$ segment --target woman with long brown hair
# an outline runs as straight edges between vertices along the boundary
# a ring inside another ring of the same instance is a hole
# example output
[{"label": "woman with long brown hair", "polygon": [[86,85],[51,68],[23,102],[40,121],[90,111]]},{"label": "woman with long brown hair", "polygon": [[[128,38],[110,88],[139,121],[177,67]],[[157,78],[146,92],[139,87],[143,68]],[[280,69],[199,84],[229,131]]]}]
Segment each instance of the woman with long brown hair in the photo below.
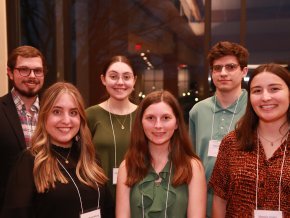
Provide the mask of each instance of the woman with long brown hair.
[{"label": "woman with long brown hair", "polygon": [[131,136],[131,142],[127,153],[125,157],[125,161],[121,164],[118,176],[117,191],[116,215],[118,218],[129,217],[205,217],[206,203],[206,182],[203,167],[197,156],[193,153],[192,148],[179,104],[175,97],[167,91],[156,91],[149,94],[143,99],[138,107],[135,121]]},{"label": "woman with long brown hair", "polygon": [[44,94],[41,101],[38,122],[35,132],[32,139],[31,147],[22,154],[9,180],[3,212],[2,217],[9,217],[26,218],[31,217],[42,218],[51,217],[58,218],[68,217],[73,218],[86,217],[90,213],[96,215],[102,215],[102,217],[114,217],[112,199],[106,187],[107,178],[102,169],[97,162],[95,151],[86,122],[83,99],[76,87],[71,84],[63,82],[58,82],[47,89]]},{"label": "woman with long brown hair", "polygon": [[248,85],[248,102],[245,114],[237,124],[235,131],[230,132],[223,140],[220,147],[217,159],[210,182],[214,190],[213,213],[213,218],[228,217],[290,217],[290,162],[289,147],[290,141],[289,137],[290,115],[289,107],[290,93],[290,76],[288,70],[277,64],[263,64],[254,70],[251,75]]}]

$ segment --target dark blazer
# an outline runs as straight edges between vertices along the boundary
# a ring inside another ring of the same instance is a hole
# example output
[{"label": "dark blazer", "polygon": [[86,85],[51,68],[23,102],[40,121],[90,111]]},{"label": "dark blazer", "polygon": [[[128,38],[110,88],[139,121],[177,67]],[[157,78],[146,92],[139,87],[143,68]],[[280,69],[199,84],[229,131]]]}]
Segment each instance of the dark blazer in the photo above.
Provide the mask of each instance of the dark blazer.
[{"label": "dark blazer", "polygon": [[6,185],[11,169],[14,165],[19,155],[26,147],[24,135],[21,124],[14,101],[10,92],[7,95],[0,97],[0,212],[3,205],[4,198],[5,194],[5,189]]}]

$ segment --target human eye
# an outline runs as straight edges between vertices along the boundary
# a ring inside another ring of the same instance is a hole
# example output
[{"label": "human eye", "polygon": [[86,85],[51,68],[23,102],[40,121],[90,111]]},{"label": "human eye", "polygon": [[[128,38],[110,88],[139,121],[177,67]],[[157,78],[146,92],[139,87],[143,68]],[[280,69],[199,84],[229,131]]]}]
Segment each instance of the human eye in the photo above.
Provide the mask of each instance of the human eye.
[{"label": "human eye", "polygon": [[233,64],[229,64],[225,65],[225,67],[227,70],[231,70],[235,69],[235,65]]},{"label": "human eye", "polygon": [[282,89],[281,88],[280,86],[272,86],[270,89],[271,92],[276,92]]},{"label": "human eye", "polygon": [[238,64],[230,63],[232,64],[227,64],[225,65],[225,69],[230,72],[236,70],[238,66]]},{"label": "human eye", "polygon": [[149,120],[153,120],[155,118],[152,116],[147,116],[146,119]]},{"label": "human eye", "polygon": [[110,76],[109,74],[109,78],[112,80],[117,80],[118,79],[117,75],[115,75],[111,74]]},{"label": "human eye", "polygon": [[129,81],[131,79],[131,75],[124,75],[123,78],[125,81]]},{"label": "human eye", "polygon": [[26,67],[19,67],[21,68],[16,68],[18,69],[20,73],[27,75],[30,73],[30,69]]},{"label": "human eye", "polygon": [[213,71],[217,72],[221,72],[223,67],[223,65],[213,65],[212,68]]},{"label": "human eye", "polygon": [[251,94],[257,94],[261,93],[261,89],[259,88],[254,88],[252,89],[251,90]]},{"label": "human eye", "polygon": [[37,69],[33,69],[35,75],[39,76],[43,75],[43,69],[41,68],[35,68]]},{"label": "human eye", "polygon": [[164,118],[162,119],[166,121],[171,120],[172,117],[169,115],[165,115],[161,118]]},{"label": "human eye", "polygon": [[76,110],[72,110],[71,112],[70,110],[70,114],[73,118],[74,117],[79,115],[79,112]]},{"label": "human eye", "polygon": [[57,108],[56,108],[52,110],[52,114],[56,115],[60,115],[61,114],[61,110]]},{"label": "human eye", "polygon": [[154,116],[152,115],[147,115],[143,117],[145,118],[144,119],[148,121],[150,121],[154,120]]}]

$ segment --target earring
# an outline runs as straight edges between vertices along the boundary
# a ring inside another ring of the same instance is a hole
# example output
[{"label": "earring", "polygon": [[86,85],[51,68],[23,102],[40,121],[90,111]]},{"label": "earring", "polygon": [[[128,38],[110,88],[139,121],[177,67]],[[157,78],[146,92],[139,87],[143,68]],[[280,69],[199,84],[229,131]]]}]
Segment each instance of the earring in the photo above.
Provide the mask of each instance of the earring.
[{"label": "earring", "polygon": [[80,137],[78,133],[75,137],[75,141],[78,142],[80,139]]}]

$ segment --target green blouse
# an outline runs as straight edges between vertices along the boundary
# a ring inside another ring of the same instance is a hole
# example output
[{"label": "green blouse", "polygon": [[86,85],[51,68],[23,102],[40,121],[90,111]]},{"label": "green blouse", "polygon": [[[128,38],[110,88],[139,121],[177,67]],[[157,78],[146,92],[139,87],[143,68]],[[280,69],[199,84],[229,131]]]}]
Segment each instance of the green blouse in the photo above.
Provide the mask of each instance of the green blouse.
[{"label": "green blouse", "polygon": [[[168,161],[166,165],[162,171],[158,175],[152,167],[146,177],[141,181],[137,184],[132,187],[130,193],[130,199],[131,217],[138,218],[138,217],[142,218],[142,209],[144,206],[144,217],[157,218],[164,217],[166,205],[167,193],[168,182],[170,169],[170,161]],[[167,217],[172,218],[178,218],[187,217],[188,197],[188,185],[184,184],[176,187],[173,187],[170,183],[169,188],[167,206]],[[160,183],[155,182],[160,176],[162,179]],[[173,168],[172,170],[171,180],[174,174]],[[143,205],[142,202],[142,194],[143,196]]]},{"label": "green blouse", "polygon": [[[109,112],[98,105],[96,105],[86,109],[86,111],[88,126],[91,132],[93,142],[96,148],[96,151],[99,156],[101,160],[102,167],[109,179],[108,185],[111,191],[113,196],[115,196],[116,185],[113,185],[113,181],[112,176],[113,172],[113,168],[118,167],[123,160],[129,144],[130,140],[130,128],[132,128],[136,114],[136,110],[130,114],[125,115],[121,115],[111,114],[113,129],[112,128]],[[116,140],[116,167],[115,164],[115,154],[114,135]],[[120,125],[123,124],[125,128],[123,130]],[[114,128],[114,134],[113,133]]]}]

